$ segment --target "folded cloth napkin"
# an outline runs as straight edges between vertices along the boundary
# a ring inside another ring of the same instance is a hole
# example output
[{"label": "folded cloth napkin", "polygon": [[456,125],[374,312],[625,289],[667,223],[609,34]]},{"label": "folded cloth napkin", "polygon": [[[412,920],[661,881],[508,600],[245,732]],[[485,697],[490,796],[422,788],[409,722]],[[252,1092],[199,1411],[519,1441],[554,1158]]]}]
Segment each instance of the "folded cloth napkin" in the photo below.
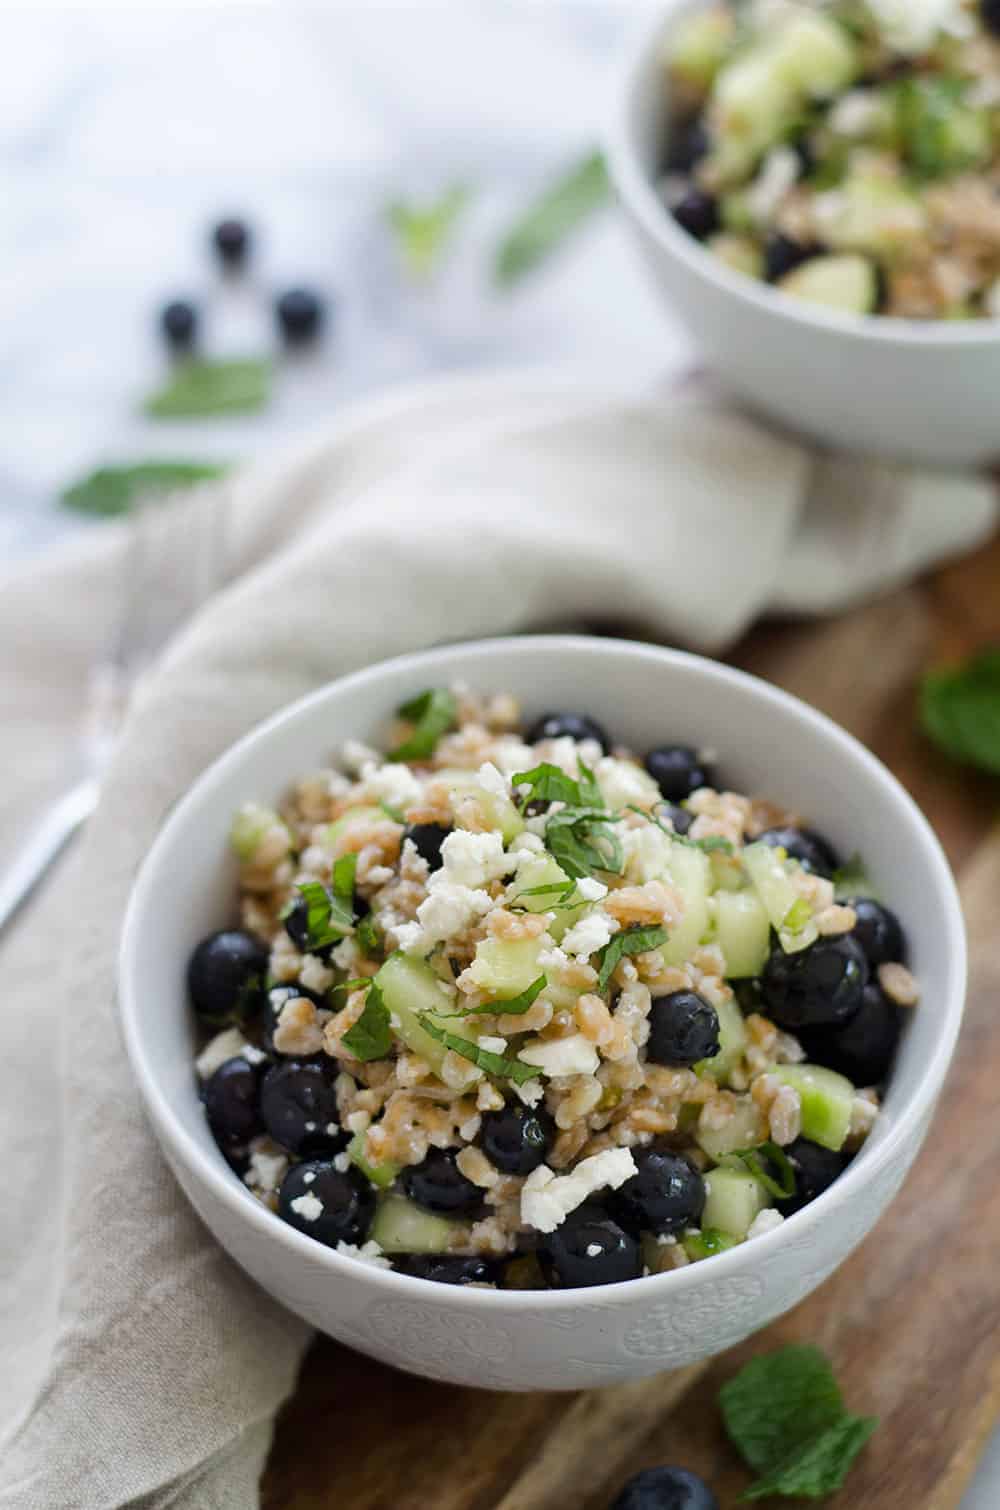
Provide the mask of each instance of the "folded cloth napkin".
[{"label": "folded cloth napkin", "polygon": [[[114,1008],[116,938],[131,881],[166,810],[213,757],[256,721],[325,680],[393,653],[438,641],[549,626],[625,621],[654,638],[720,651],[761,612],[829,613],[984,538],[996,523],[992,489],[983,481],[819,457],[750,423],[696,384],[637,400],[536,378],[439,382],[346,416],[329,433],[171,509],[155,592],[167,592],[225,506],[227,558],[221,590],[175,642],[136,698],[99,810],[81,844],[6,940],[2,952],[0,1145],[5,1151],[4,1218],[0,1230],[0,1506],[28,1510],[97,1510],[129,1504],[245,1510],[253,1506],[277,1408],[291,1391],[308,1328],[267,1299],[216,1247],[181,1197],[146,1127],[120,1043]],[[0,670],[6,779],[0,792],[0,836],[9,844],[64,777],[81,717],[88,665],[103,653],[120,610],[128,526],[109,528],[7,577],[0,599]]]}]

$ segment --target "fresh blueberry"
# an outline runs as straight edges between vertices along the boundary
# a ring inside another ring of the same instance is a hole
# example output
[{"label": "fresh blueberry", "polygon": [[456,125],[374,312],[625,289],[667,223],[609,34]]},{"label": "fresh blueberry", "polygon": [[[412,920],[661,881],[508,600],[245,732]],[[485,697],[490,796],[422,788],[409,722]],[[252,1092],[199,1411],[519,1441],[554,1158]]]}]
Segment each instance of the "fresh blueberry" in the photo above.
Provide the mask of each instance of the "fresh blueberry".
[{"label": "fresh blueberry", "polygon": [[486,1284],[495,1284],[499,1271],[497,1264],[481,1257],[450,1256],[437,1254],[394,1254],[392,1260],[394,1269],[411,1276],[453,1285]]},{"label": "fresh blueberry", "polygon": [[719,1510],[719,1502],[709,1487],[695,1474],[685,1469],[671,1466],[663,1466],[644,1470],[629,1480],[609,1510]]},{"label": "fresh blueberry", "polygon": [[682,836],[686,835],[694,821],[695,815],[674,802],[664,801],[655,808],[654,815],[662,820],[669,820],[675,832]]},{"label": "fresh blueberry", "polygon": [[707,155],[711,146],[710,138],[703,120],[698,119],[688,124],[673,129],[668,142],[665,169],[667,173],[685,175],[690,174],[700,160]]},{"label": "fresh blueberry", "polygon": [[270,1068],[264,1076],[261,1091],[261,1111],[266,1130],[274,1140],[291,1153],[306,1156],[331,1155],[345,1146],[349,1138],[340,1128],[334,1080],[335,1069],[318,1060],[299,1059],[282,1061]]},{"label": "fresh blueberry", "polygon": [[216,251],[221,261],[227,268],[234,269],[244,264],[247,259],[252,239],[249,227],[245,222],[237,218],[226,218],[215,225],[212,232],[212,240]]},{"label": "fresh blueberry", "polygon": [[189,995],[195,1011],[207,1023],[220,1023],[232,1018],[244,1022],[256,1015],[265,1004],[265,984],[268,967],[268,950],[260,939],[243,930],[224,930],[208,936],[199,943],[189,961],[187,976]]},{"label": "fresh blueberry", "polygon": [[278,1202],[279,1216],[298,1230],[333,1248],[340,1242],[359,1245],[366,1240],[375,1213],[375,1193],[370,1183],[353,1167],[341,1173],[330,1160],[314,1159],[294,1165],[284,1177],[279,1191]]},{"label": "fresh blueberry", "polygon": [[518,1105],[508,1105],[504,1109],[483,1114],[478,1142],[485,1155],[497,1169],[506,1174],[527,1175],[544,1162],[555,1131],[551,1117],[543,1110],[534,1110]]},{"label": "fresh blueberry", "polygon": [[318,1007],[327,1007],[328,1003],[318,994],[298,984],[280,984],[272,987],[268,992],[263,1022],[263,1037],[266,1048],[273,1051],[273,1037],[282,1010],[288,1001],[298,998],[305,998]]},{"label": "fresh blueberry", "polygon": [[610,1213],[625,1230],[635,1235],[641,1232],[671,1234],[699,1225],[706,1198],[703,1177],[686,1158],[666,1150],[650,1147],[633,1151],[637,1173],[617,1190],[608,1200]]},{"label": "fresh blueberry", "polygon": [[834,849],[824,837],[813,830],[789,825],[768,829],[759,834],[755,842],[785,849],[789,856],[797,861],[808,871],[827,878],[838,868],[840,861]]},{"label": "fresh blueberry", "polygon": [[905,960],[906,953],[902,927],[896,914],[872,898],[859,898],[848,903],[855,911],[857,919],[852,935],[860,945],[872,969],[883,963]]},{"label": "fresh blueberry", "polygon": [[302,345],[312,341],[318,336],[324,321],[325,311],[321,298],[314,291],[304,288],[293,288],[281,294],[275,302],[276,318],[284,341],[289,345]]},{"label": "fresh blueberry", "polygon": [[198,313],[196,307],[190,301],[178,299],[165,304],[160,314],[160,326],[165,339],[171,348],[178,351],[190,349],[195,343],[198,325]]},{"label": "fresh blueberry", "polygon": [[240,1055],[225,1061],[216,1069],[205,1086],[203,1096],[207,1119],[215,1140],[223,1151],[227,1153],[245,1145],[263,1131],[259,1102],[260,1076],[258,1069]]},{"label": "fresh blueberry", "polygon": [[552,1288],[574,1288],[615,1283],[641,1277],[642,1263],[638,1241],[628,1233],[598,1204],[587,1202],[577,1208],[553,1232],[542,1237],[536,1254],[546,1279]]},{"label": "fresh blueberry", "polygon": [[656,1064],[688,1066],[717,1055],[720,1047],[718,1012],[704,998],[691,991],[679,991],[654,999],[649,1015],[650,1031],[647,1046],[647,1058]]},{"label": "fresh blueberry", "polygon": [[701,787],[712,787],[715,782],[714,768],[702,759],[694,748],[681,745],[663,745],[649,751],[645,760],[646,770],[656,781],[664,798],[671,803],[680,803]]},{"label": "fresh blueberry", "polygon": [[761,977],[761,987],[766,1013],[780,1026],[794,1032],[801,1028],[835,1026],[846,1022],[860,1009],[864,989],[868,982],[868,966],[861,948],[849,934],[821,939],[804,950],[787,954],[779,945],[772,950]]},{"label": "fresh blueberry", "polygon": [[986,30],[996,36],[1000,37],[1000,0],[980,0],[980,11],[983,24]]},{"label": "fresh blueberry", "polygon": [[457,1150],[431,1148],[422,1163],[405,1169],[402,1176],[402,1183],[406,1195],[417,1204],[435,1212],[452,1214],[468,1212],[478,1208],[483,1201],[483,1191],[464,1176],[456,1165]]},{"label": "fresh blueberry", "polygon": [[875,1086],[885,1079],[891,1068],[901,1029],[901,1013],[873,980],[864,989],[860,1008],[843,1026],[802,1032],[801,1041],[810,1061],[826,1066],[843,1074],[857,1086]]},{"label": "fresh blueberry", "polygon": [[796,1188],[793,1196],[776,1202],[776,1208],[786,1217],[795,1213],[823,1193],[843,1171],[849,1161],[848,1156],[822,1147],[806,1139],[800,1137],[783,1150],[795,1173]]},{"label": "fresh blueberry", "polygon": [[526,742],[532,745],[544,740],[568,737],[580,742],[589,740],[596,741],[606,754],[610,747],[610,739],[602,725],[588,715],[569,712],[553,712],[542,715],[530,726],[525,735]]},{"label": "fresh blueberry", "polygon": [[769,234],[765,242],[765,276],[768,281],[775,282],[815,255],[815,248],[803,244],[779,232]]},{"label": "fresh blueberry", "polygon": [[403,838],[411,840],[420,855],[427,863],[430,870],[435,871],[441,868],[443,862],[441,852],[442,845],[451,830],[437,823],[426,823],[408,826],[405,830]]},{"label": "fresh blueberry", "polygon": [[698,188],[693,187],[688,189],[680,199],[671,206],[673,216],[680,226],[696,239],[705,240],[719,229],[720,222],[718,204],[715,197]]}]

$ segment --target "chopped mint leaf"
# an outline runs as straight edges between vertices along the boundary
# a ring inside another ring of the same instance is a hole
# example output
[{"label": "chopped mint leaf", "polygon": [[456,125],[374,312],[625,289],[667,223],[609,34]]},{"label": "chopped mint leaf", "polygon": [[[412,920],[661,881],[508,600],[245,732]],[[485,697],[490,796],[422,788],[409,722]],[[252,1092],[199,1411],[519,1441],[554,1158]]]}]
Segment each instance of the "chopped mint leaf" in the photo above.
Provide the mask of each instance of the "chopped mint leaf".
[{"label": "chopped mint leaf", "polygon": [[921,691],[920,714],[924,731],[954,760],[980,767],[995,774],[1000,774],[1000,647],[984,650],[957,667],[929,672],[924,679]]},{"label": "chopped mint leaf", "polygon": [[781,928],[792,933],[800,933],[810,921],[812,916],[811,908],[805,898],[799,897],[788,909],[782,921]]},{"label": "chopped mint leaf", "polygon": [[635,926],[615,934],[596,956],[601,960],[599,971],[598,985],[601,992],[605,989],[614,970],[623,956],[642,953],[660,946],[668,940],[668,929],[661,927],[649,927]]},{"label": "chopped mint leaf", "polygon": [[341,1041],[357,1059],[366,1062],[387,1057],[392,1046],[391,1017],[378,985],[371,982],[362,1014],[347,1032],[343,1034]]},{"label": "chopped mint leaf", "polygon": [[228,469],[227,465],[218,463],[160,460],[150,460],[132,464],[100,467],[79,482],[65,489],[59,497],[64,506],[95,517],[113,517],[127,513],[137,501],[149,496],[157,496],[190,487],[199,482],[221,477]]},{"label": "chopped mint leaf", "polygon": [[736,1245],[737,1240],[727,1233],[715,1228],[706,1228],[699,1231],[692,1231],[685,1234],[682,1240],[682,1245],[689,1258],[693,1260],[703,1259],[725,1251]]},{"label": "chopped mint leaf", "polygon": [[719,835],[710,835],[700,839],[686,841],[695,847],[702,849],[705,853],[717,852],[732,854],[735,848],[731,840]]},{"label": "chopped mint leaf", "polygon": [[407,275],[415,282],[427,282],[437,269],[471,196],[471,191],[466,185],[454,184],[434,201],[421,205],[395,200],[386,205],[385,218],[394,236]]},{"label": "chopped mint leaf", "polygon": [[525,1063],[518,1059],[503,1056],[483,1049],[474,1041],[466,1039],[441,1028],[430,1015],[422,1014],[419,1018],[420,1026],[433,1038],[463,1058],[475,1064],[485,1072],[500,1078],[509,1079],[520,1085],[542,1073],[539,1068]]},{"label": "chopped mint leaf", "polygon": [[377,927],[370,913],[358,922],[355,929],[355,939],[359,949],[364,957],[372,957],[378,955],[381,950],[381,938]]},{"label": "chopped mint leaf", "polygon": [[403,812],[399,809],[392,806],[383,800],[379,800],[378,806],[385,815],[393,821],[402,824],[405,820]]},{"label": "chopped mint leaf", "polygon": [[511,227],[498,248],[494,262],[494,280],[502,287],[510,287],[542,262],[594,213],[611,201],[611,187],[603,155],[596,151],[590,153],[550,185]]},{"label": "chopped mint leaf", "polygon": [[839,901],[854,897],[872,896],[872,888],[864,863],[859,853],[855,853],[845,864],[834,871],[832,877],[835,890],[835,898]]},{"label": "chopped mint leaf", "polygon": [[617,874],[624,868],[624,853],[620,842],[610,825],[621,820],[608,814],[603,808],[566,806],[549,815],[545,831],[545,844],[549,852],[568,876],[580,879],[601,870]]},{"label": "chopped mint leaf", "polygon": [[778,1495],[797,1498],[820,1499],[832,1494],[842,1486],[856,1458],[877,1427],[877,1420],[844,1413],[841,1418],[816,1437],[806,1442],[758,1480],[740,1498],[749,1501]]},{"label": "chopped mint leaf", "polygon": [[548,984],[544,972],[525,990],[513,998],[497,1000],[484,1005],[476,1010],[499,1015],[520,1015],[526,1012]]},{"label": "chopped mint leaf", "polygon": [[654,824],[674,842],[684,847],[695,848],[707,853],[718,852],[729,854],[735,853],[735,847],[730,840],[720,835],[711,835],[698,839],[692,839],[685,835],[680,834],[665,824],[652,812],[630,803],[627,810],[635,812]]},{"label": "chopped mint leaf", "polygon": [[197,417],[222,413],[246,413],[258,411],[269,401],[272,371],[270,362],[263,358],[218,361],[190,360],[180,364],[163,387],[144,402],[145,413],[154,418]]},{"label": "chopped mint leaf", "polygon": [[579,775],[578,786],[582,805],[602,809],[605,805],[604,798],[594,772],[579,756],[577,762]]},{"label": "chopped mint leaf", "polygon": [[547,910],[555,911],[580,905],[580,899],[573,900],[576,892],[576,881],[572,879],[566,882],[554,882],[529,888],[517,893],[508,905],[508,910],[521,912],[529,910],[517,905],[524,897],[534,897],[551,896],[553,899]]},{"label": "chopped mint leaf", "polygon": [[298,898],[292,898],[282,911],[281,916],[283,920],[288,917],[300,898],[305,901],[307,909],[307,952],[315,952],[341,940],[352,931],[354,918],[350,900],[345,903],[344,898],[319,882],[306,882],[297,886]]},{"label": "chopped mint leaf", "polygon": [[532,801],[559,801],[576,807],[582,804],[580,784],[554,764],[543,762],[530,770],[517,773],[510,779],[514,788],[528,788],[521,796],[522,808]]},{"label": "chopped mint leaf", "polygon": [[331,1009],[338,1010],[344,1005],[349,994],[357,990],[368,989],[372,983],[372,977],[360,977],[351,979],[338,983],[329,989],[327,996]]},{"label": "chopped mint leaf", "polygon": [[332,889],[335,896],[342,899],[346,898],[348,905],[352,905],[357,863],[357,854],[349,853],[337,859],[332,869]]},{"label": "chopped mint leaf", "polygon": [[399,716],[414,725],[409,737],[386,757],[392,761],[424,760],[432,754],[443,734],[457,722],[457,706],[453,694],[445,689],[429,689],[399,708]]},{"label": "chopped mint leaf", "polygon": [[794,1167],[781,1147],[770,1141],[757,1148],[736,1151],[733,1156],[740,1160],[759,1183],[777,1199],[790,1199],[796,1194],[796,1179]]}]

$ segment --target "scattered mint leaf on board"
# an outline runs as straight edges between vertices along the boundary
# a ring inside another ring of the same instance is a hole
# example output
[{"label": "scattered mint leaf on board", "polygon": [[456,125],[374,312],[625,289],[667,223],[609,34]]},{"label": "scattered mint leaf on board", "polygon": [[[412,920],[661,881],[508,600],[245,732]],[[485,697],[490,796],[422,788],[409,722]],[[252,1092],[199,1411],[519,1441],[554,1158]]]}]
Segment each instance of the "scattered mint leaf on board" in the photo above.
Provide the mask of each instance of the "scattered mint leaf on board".
[{"label": "scattered mint leaf on board", "polygon": [[445,689],[429,689],[399,708],[398,715],[414,725],[411,733],[397,748],[388,754],[387,759],[393,761],[421,760],[431,756],[442,735],[455,725],[457,718],[457,704],[451,692]]},{"label": "scattered mint leaf on board", "polygon": [[640,927],[636,926],[619,932],[597,953],[600,962],[598,985],[601,992],[605,989],[615,968],[623,956],[642,953],[660,946],[668,940],[668,929],[661,927]]},{"label": "scattered mint leaf on board", "polygon": [[319,882],[307,882],[297,886],[298,898],[291,899],[283,910],[281,916],[283,920],[288,917],[300,898],[305,901],[307,910],[307,941],[309,952],[314,952],[340,940],[352,931],[354,920],[350,899],[345,902],[344,897]]},{"label": "scattered mint leaf on board", "polygon": [[441,1028],[430,1016],[424,1014],[419,1017],[420,1026],[433,1038],[460,1056],[475,1064],[485,1072],[500,1078],[509,1079],[520,1085],[542,1073],[539,1068],[525,1063],[518,1059],[508,1057],[482,1049],[475,1041],[466,1039]]},{"label": "scattered mint leaf on board", "polygon": [[509,288],[540,264],[592,215],[611,201],[611,187],[603,155],[596,151],[590,153],[547,187],[510,228],[496,251],[493,270],[495,282],[501,287]]},{"label": "scattered mint leaf on board", "polygon": [[221,361],[189,360],[179,365],[164,385],[146,400],[143,407],[146,414],[153,418],[184,418],[257,412],[270,401],[272,368],[267,359],[247,358]]},{"label": "scattered mint leaf on board", "polygon": [[878,1422],[873,1418],[864,1418],[845,1413],[835,1424],[803,1445],[752,1485],[741,1498],[747,1502],[777,1495],[796,1498],[821,1499],[833,1493],[842,1486],[854,1461],[876,1428]]},{"label": "scattered mint leaf on board", "polygon": [[925,732],[952,758],[1000,775],[1000,648],[990,648],[979,653],[957,667],[931,671],[924,677],[920,698],[920,717]]},{"label": "scattered mint leaf on board", "polygon": [[387,1057],[392,1047],[391,1019],[389,1009],[385,1004],[379,987],[373,982],[368,991],[362,1014],[347,1032],[343,1034],[341,1041],[357,1059],[366,1062]]},{"label": "scattered mint leaf on board", "polygon": [[219,463],[161,460],[149,460],[137,463],[100,467],[61,493],[60,502],[66,507],[93,517],[114,517],[127,513],[136,502],[147,496],[164,494],[193,486],[197,483],[222,477],[228,469],[227,465]]},{"label": "scattered mint leaf on board", "polygon": [[415,282],[426,282],[436,270],[454,234],[460,218],[471,198],[471,190],[466,185],[456,184],[449,188],[435,200],[420,205],[396,199],[388,204],[385,211],[386,222],[393,234],[406,273]]}]

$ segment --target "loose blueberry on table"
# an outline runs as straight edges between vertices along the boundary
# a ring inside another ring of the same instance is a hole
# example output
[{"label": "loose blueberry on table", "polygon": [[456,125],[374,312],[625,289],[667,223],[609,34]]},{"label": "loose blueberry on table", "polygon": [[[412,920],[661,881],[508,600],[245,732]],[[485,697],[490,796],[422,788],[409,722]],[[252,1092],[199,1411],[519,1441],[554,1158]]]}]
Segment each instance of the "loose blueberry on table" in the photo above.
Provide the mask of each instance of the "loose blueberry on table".
[{"label": "loose blueberry on table", "polygon": [[679,1467],[665,1466],[644,1470],[629,1480],[611,1506],[609,1510],[719,1510],[717,1498],[701,1478],[688,1470]]}]

